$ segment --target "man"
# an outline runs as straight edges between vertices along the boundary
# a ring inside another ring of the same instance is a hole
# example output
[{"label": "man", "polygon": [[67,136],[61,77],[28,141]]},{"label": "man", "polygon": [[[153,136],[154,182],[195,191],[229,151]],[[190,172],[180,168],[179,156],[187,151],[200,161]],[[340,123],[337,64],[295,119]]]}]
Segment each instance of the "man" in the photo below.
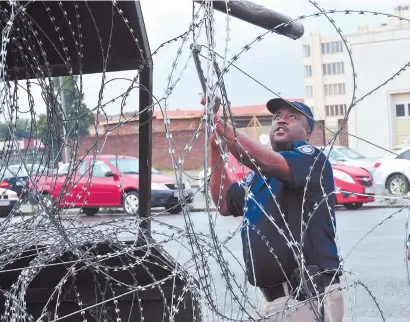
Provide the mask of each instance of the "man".
[{"label": "man", "polygon": [[[226,171],[221,161],[221,151],[215,135],[211,138],[211,166],[215,171],[210,180],[210,192],[215,204],[220,206],[219,211],[222,216],[244,216],[242,232],[243,252],[248,279],[251,284],[259,287],[263,295],[261,315],[269,318],[263,321],[315,321],[338,322],[343,320],[344,303],[339,278],[339,266],[340,262],[335,241],[334,186],[332,169],[325,155],[308,143],[314,127],[313,115],[309,107],[299,102],[289,103],[281,99],[272,99],[267,104],[267,108],[273,115],[270,137],[272,149],[266,148],[240,131],[236,131],[237,141],[232,127],[215,117],[217,135],[225,138],[228,150],[240,161],[252,170],[243,184],[235,183],[234,176]],[[214,107],[214,115],[219,111],[220,101],[217,97]],[[310,273],[299,274],[298,270]],[[291,309],[284,310],[289,304]]]}]

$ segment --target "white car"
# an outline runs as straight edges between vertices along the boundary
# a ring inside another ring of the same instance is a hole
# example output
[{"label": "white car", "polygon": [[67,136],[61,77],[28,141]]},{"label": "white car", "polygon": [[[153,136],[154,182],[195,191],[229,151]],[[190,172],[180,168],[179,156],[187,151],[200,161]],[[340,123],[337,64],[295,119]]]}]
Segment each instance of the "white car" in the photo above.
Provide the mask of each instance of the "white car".
[{"label": "white car", "polygon": [[11,211],[19,200],[19,198],[16,192],[11,190],[7,189],[0,188],[0,216],[2,217],[6,217]]},{"label": "white car", "polygon": [[[356,151],[348,147],[342,146],[326,146],[326,148],[322,147],[317,148],[322,149],[324,154],[330,157],[343,165],[349,166],[353,166],[363,168],[368,171],[371,175],[375,169],[375,164],[377,160],[376,158],[372,158],[366,157],[362,155]],[[330,148],[331,150],[329,154]]]},{"label": "white car", "polygon": [[378,189],[387,190],[392,195],[403,195],[409,193],[410,165],[410,146],[401,149],[384,158],[378,160],[375,165],[376,169],[373,173],[373,177],[374,183]]}]

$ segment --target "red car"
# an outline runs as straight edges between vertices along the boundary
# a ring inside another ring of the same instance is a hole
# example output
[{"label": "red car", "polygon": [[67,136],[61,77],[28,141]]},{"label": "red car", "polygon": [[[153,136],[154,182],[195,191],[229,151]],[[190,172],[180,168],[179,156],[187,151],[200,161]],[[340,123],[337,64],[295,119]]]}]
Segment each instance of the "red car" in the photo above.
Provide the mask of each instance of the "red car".
[{"label": "red car", "polygon": [[[67,173],[56,176],[45,176],[34,178],[35,190],[30,183],[30,190],[40,191],[50,203],[57,203],[60,208],[81,208],[86,215],[95,215],[101,207],[112,208],[122,207],[129,216],[137,213],[139,204],[138,193],[140,189],[138,176],[139,170],[139,160],[133,157],[109,155],[101,155],[99,156],[86,156],[81,164]],[[151,202],[152,207],[164,207],[169,213],[179,213],[182,209],[179,200],[179,193],[174,176],[165,175],[153,169],[151,189],[152,193]],[[183,186],[184,190],[180,192],[184,194],[187,203],[193,204],[194,190],[190,188],[189,183],[185,182]],[[29,199],[32,204],[37,204],[36,198],[30,197]]]},{"label": "red car", "polygon": [[375,189],[372,178],[368,171],[362,168],[342,165],[332,159],[328,159],[332,165],[336,194],[336,205],[342,205],[349,209],[358,209],[362,207],[364,203],[375,202]]},{"label": "red car", "polygon": [[[374,202],[375,200],[374,196],[375,190],[372,179],[367,170],[357,167],[343,165],[334,160],[329,158],[333,171],[335,188],[336,190],[335,197],[336,195],[336,205],[342,205],[349,209],[358,209],[362,207],[364,203]],[[234,168],[238,179],[243,179],[249,173],[250,169],[244,166],[240,165],[238,161],[229,152],[229,158],[228,160],[229,168]]]}]

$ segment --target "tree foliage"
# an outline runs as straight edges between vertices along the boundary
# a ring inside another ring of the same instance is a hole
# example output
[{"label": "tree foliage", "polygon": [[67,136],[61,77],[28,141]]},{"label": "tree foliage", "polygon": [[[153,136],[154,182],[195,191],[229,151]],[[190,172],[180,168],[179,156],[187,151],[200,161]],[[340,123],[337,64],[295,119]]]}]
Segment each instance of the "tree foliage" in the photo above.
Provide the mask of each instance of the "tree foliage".
[{"label": "tree foliage", "polygon": [[[94,122],[94,116],[93,114],[83,101],[84,97],[83,93],[80,93],[79,84],[79,76],[63,76],[63,87],[60,86],[59,78],[54,78],[53,82],[54,93],[57,97],[61,105],[61,95],[64,95],[66,110],[66,114],[58,118],[61,119],[62,123],[66,125],[66,133],[71,138],[78,137],[84,137],[89,135],[89,128]],[[61,109],[59,113],[63,114]]]},{"label": "tree foliage", "polygon": [[[83,101],[85,96],[79,92],[79,76],[63,76],[63,87],[60,86],[59,78],[52,78],[53,94],[57,98],[57,102],[51,100],[47,102],[48,108],[48,113],[44,113],[39,115],[34,128],[31,123],[31,120],[22,118],[18,119],[10,124],[13,133],[16,139],[20,139],[32,137],[33,138],[50,139],[49,136],[63,136],[62,127],[65,126],[67,135],[71,138],[88,136],[90,127],[94,122],[94,115]],[[0,121],[0,139],[5,139],[10,138],[10,134],[8,124]],[[64,95],[66,111],[65,116],[61,107],[61,95]]]},{"label": "tree foliage", "polygon": [[36,135],[32,135],[32,125],[29,119],[27,119],[21,118],[23,119],[18,119],[15,121],[13,121],[9,124],[8,124],[4,122],[0,122],[0,139],[3,140],[9,139],[11,138],[11,134],[13,134],[16,139],[23,139],[32,137],[36,137]]}]

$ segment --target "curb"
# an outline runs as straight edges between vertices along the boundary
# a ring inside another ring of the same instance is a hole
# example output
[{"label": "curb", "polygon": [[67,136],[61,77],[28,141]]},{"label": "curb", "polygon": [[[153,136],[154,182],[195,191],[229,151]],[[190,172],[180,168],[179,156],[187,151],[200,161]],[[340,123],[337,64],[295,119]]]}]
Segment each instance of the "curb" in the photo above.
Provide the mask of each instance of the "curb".
[{"label": "curb", "polygon": [[[377,205],[367,204],[369,205],[365,205],[361,208],[357,211],[363,210],[378,209],[399,209],[407,206],[406,204],[400,205],[402,204],[387,204]],[[33,215],[35,212],[35,207],[32,207],[32,209],[20,209],[21,214],[26,215]],[[200,207],[194,207],[188,210],[191,212],[204,212],[206,211],[206,207],[202,206]],[[349,211],[351,210],[347,209],[341,207],[337,207],[334,211]],[[107,210],[106,213],[111,214],[120,214],[121,212]],[[207,209],[210,211],[217,211],[217,208],[215,206],[211,206]],[[152,212],[155,213],[159,213],[164,212],[159,210],[157,211],[153,210]],[[75,215],[78,215],[79,210],[75,209]],[[70,213],[68,213],[64,215],[70,215]],[[166,214],[165,211],[164,214]]]}]

